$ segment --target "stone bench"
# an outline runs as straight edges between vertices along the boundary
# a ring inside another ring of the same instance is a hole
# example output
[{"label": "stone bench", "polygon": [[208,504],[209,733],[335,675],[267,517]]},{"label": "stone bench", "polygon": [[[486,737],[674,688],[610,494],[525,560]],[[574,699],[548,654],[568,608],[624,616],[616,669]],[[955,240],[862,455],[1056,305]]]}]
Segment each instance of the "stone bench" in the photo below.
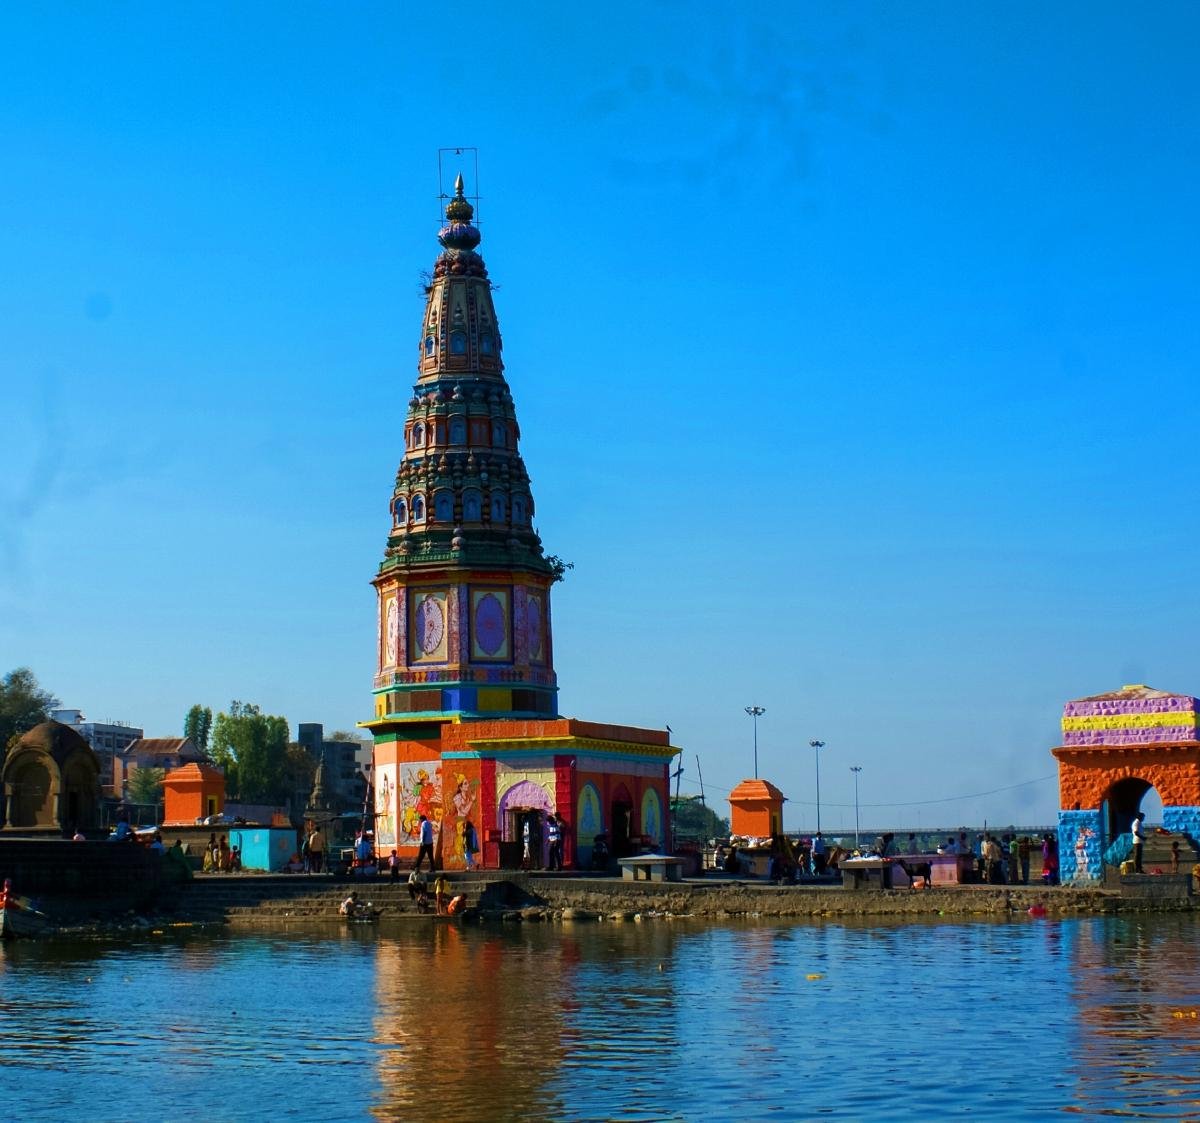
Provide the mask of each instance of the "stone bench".
[{"label": "stone bench", "polygon": [[684,859],[659,855],[647,855],[643,856],[617,859],[621,868],[623,880],[645,880],[655,882],[682,882]]}]

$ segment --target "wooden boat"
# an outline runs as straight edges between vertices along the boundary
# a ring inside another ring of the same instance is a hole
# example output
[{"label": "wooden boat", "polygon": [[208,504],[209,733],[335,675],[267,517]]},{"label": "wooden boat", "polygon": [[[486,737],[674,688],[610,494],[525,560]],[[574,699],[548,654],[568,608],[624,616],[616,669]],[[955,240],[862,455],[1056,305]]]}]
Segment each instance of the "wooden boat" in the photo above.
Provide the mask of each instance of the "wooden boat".
[{"label": "wooden boat", "polygon": [[13,901],[6,901],[0,905],[0,935],[5,940],[34,937],[44,934],[50,922],[42,913]]}]

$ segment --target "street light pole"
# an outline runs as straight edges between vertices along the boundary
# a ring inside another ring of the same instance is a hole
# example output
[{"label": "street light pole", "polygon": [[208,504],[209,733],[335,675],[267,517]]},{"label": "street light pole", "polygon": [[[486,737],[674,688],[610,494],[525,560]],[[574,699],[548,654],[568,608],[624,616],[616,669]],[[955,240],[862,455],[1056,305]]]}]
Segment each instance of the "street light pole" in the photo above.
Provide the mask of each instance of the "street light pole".
[{"label": "street light pole", "polygon": [[855,797],[855,848],[859,849],[859,835],[860,831],[859,822],[859,795],[858,786],[859,774],[862,770],[862,766],[851,766],[850,769],[854,775]]},{"label": "street light pole", "polygon": [[820,799],[819,776],[819,750],[824,747],[825,742],[815,739],[810,741],[810,746],[814,748],[814,756],[816,768],[816,834],[821,835],[820,816]]},{"label": "street light pole", "polygon": [[754,778],[758,779],[757,742],[757,718],[766,712],[764,707],[754,706],[745,707],[745,712],[752,717],[753,721],[754,769]]}]

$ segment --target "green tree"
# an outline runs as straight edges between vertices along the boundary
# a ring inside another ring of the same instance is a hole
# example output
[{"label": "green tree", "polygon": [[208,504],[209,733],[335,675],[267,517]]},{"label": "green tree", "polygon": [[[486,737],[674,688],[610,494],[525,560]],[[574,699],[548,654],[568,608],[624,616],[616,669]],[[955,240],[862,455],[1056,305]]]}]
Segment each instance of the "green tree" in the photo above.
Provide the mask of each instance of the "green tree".
[{"label": "green tree", "polygon": [[11,744],[31,728],[49,719],[50,711],[59,707],[60,701],[50,692],[42,689],[32,671],[26,667],[18,667],[0,679],[0,762]]},{"label": "green tree", "polygon": [[213,759],[225,768],[227,791],[234,799],[252,803],[283,802],[287,797],[287,747],[289,739],[289,725],[284,717],[263,714],[257,705],[234,700],[227,711],[218,713],[212,727],[211,752]]},{"label": "green tree", "polygon": [[678,839],[707,840],[713,838],[728,836],[730,829],[728,821],[719,817],[696,796],[684,796],[672,801],[675,833]]},{"label": "green tree", "polygon": [[195,704],[189,710],[185,718],[184,727],[184,735],[192,740],[203,753],[208,753],[213,716],[210,708]]},{"label": "green tree", "polygon": [[162,786],[166,773],[164,768],[140,767],[132,769],[128,783],[128,797],[131,802],[138,804],[159,804],[162,800]]}]

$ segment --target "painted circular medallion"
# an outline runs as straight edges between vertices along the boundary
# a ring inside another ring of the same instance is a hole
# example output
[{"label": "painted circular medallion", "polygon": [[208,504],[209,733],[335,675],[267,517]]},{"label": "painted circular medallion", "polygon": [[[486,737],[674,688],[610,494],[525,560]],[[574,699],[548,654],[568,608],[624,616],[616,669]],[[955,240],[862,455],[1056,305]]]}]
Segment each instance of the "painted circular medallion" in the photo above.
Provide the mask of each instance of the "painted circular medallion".
[{"label": "painted circular medallion", "polygon": [[506,637],[506,624],[504,608],[498,597],[489,592],[476,602],[474,623],[476,643],[481,651],[490,656],[495,656],[503,649]]},{"label": "painted circular medallion", "polygon": [[526,625],[525,629],[528,654],[530,659],[536,659],[541,656],[542,640],[542,630],[541,607],[540,601],[534,598],[529,598],[526,607]]},{"label": "painted circular medallion", "polygon": [[442,608],[438,600],[430,594],[422,599],[417,611],[417,631],[421,649],[426,655],[433,654],[440,646],[444,633],[444,617]]}]

